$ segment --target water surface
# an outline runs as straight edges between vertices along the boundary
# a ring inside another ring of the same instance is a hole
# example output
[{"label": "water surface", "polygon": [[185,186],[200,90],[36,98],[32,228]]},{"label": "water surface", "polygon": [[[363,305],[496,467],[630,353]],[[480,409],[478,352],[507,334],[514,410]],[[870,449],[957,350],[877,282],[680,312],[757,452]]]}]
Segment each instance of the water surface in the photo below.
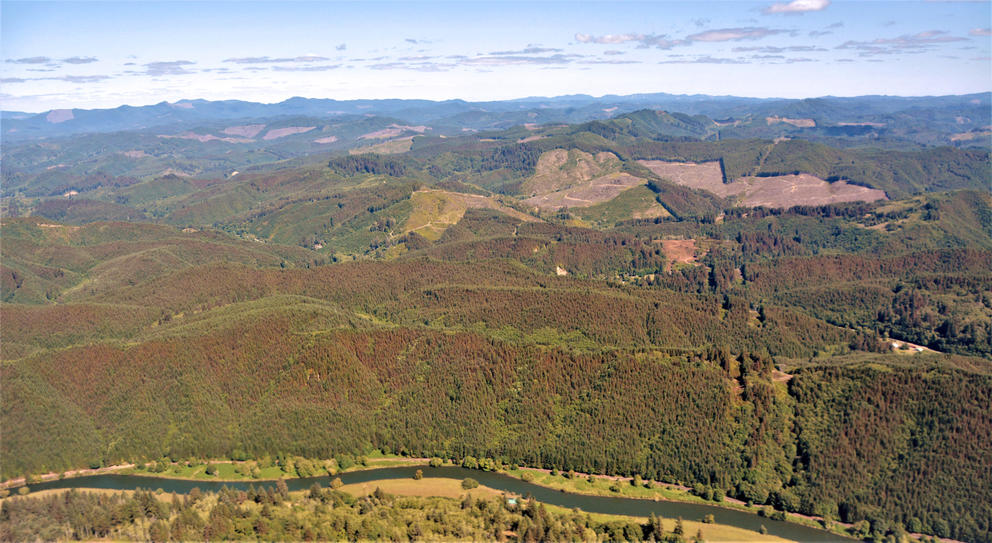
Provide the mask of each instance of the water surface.
[{"label": "water surface", "polygon": [[[681,517],[687,520],[699,520],[711,513],[716,523],[757,531],[763,524],[769,534],[797,541],[835,541],[844,539],[829,532],[792,523],[777,521],[740,511],[710,505],[606,496],[592,496],[554,490],[499,473],[478,471],[452,466],[433,467],[423,466],[405,466],[348,472],[337,475],[344,484],[364,483],[392,479],[411,478],[417,469],[422,469],[424,477],[462,479],[470,477],[491,488],[524,496],[530,494],[539,502],[596,513],[649,516],[653,513],[661,517],[672,518]],[[103,474],[44,482],[30,486],[32,491],[51,489],[88,488],[119,490],[160,489],[166,492],[187,493],[194,488],[215,492],[225,487],[246,491],[250,485],[262,488],[275,485],[275,481],[195,481],[136,475]],[[286,479],[286,484],[291,491],[308,489],[315,483],[328,487],[333,477],[321,477]]]}]

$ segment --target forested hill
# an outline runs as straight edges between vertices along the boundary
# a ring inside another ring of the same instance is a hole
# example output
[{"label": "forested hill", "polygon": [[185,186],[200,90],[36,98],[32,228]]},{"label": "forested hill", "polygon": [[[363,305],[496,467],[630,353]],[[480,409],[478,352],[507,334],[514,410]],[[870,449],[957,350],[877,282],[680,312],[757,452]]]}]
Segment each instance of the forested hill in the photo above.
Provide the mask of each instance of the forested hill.
[{"label": "forested hill", "polygon": [[[987,539],[990,418],[989,335],[992,258],[987,194],[959,193],[900,204],[902,209],[856,206],[728,216],[720,224],[641,220],[609,232],[515,219],[493,210],[470,210],[438,239],[393,260],[316,265],[302,251],[155,226],[138,230],[107,222],[78,227],[28,220],[5,220],[5,256],[4,311],[4,477],[46,470],[163,457],[287,454],[322,457],[379,449],[423,455],[492,457],[528,465],[624,474],[707,485],[743,499],[850,521],[866,518],[883,527],[896,522],[967,540]],[[667,238],[676,233],[697,243],[690,261],[678,262]],[[891,350],[886,336],[962,355]],[[870,229],[859,221],[893,226]]]},{"label": "forested hill", "polygon": [[865,96],[845,98],[773,99],[655,93],[624,96],[610,95],[599,97],[581,95],[486,102],[409,100],[338,100],[295,97],[272,105],[241,101],[182,100],[172,103],[90,110],[74,109],[54,110],[36,114],[4,111],[2,138],[7,142],[78,135],[176,127],[190,129],[220,123],[249,125],[248,120],[305,117],[330,119],[372,115],[400,119],[408,124],[432,126],[437,130],[475,130],[502,129],[525,124],[580,123],[645,110],[673,112],[685,135],[722,133],[725,138],[766,137],[794,134],[810,137],[848,139],[861,145],[870,140],[889,139],[919,145],[954,144],[989,146],[988,113],[992,100],[992,93],[930,97]]},{"label": "forested hill", "polygon": [[[4,147],[0,275],[1,478],[132,461],[278,457],[343,458],[379,451],[651,478],[695,487],[699,495],[729,495],[752,503],[859,524],[858,535],[879,540],[911,531],[968,541],[992,541],[992,203],[989,151],[980,136],[934,145],[866,123],[874,132],[830,134],[855,109],[833,99],[799,103],[727,102],[723,118],[694,107],[662,111],[633,100],[611,117],[581,114],[540,124],[511,113],[465,110],[463,103],[443,103],[459,121],[444,125],[413,116],[440,104],[393,103],[375,115],[320,117],[300,101],[292,117],[202,121],[198,124],[22,141]],[[883,115],[905,116],[883,99],[868,99]],[[955,100],[933,99],[936,108],[967,107]]]}]

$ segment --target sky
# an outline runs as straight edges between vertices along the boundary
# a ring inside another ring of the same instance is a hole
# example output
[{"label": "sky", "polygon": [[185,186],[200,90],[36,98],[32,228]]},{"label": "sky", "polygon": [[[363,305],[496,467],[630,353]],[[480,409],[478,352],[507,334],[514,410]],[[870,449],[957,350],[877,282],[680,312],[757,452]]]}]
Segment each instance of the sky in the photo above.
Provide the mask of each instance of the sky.
[{"label": "sky", "polygon": [[193,99],[236,99],[270,103],[296,96],[339,99],[398,98],[493,100],[538,96],[664,93],[796,98],[877,94],[911,96],[957,94],[992,91],[992,3],[988,1],[856,1],[828,0],[589,2],[509,1],[407,2],[191,2],[23,2],[0,0],[0,107],[5,110],[38,112],[61,108],[103,108]]}]

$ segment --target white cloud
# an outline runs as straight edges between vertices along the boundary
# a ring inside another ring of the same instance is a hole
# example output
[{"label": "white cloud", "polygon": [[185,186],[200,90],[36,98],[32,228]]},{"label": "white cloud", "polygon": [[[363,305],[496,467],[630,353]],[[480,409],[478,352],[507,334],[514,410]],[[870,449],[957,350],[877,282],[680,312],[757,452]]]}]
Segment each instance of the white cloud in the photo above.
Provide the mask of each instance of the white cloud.
[{"label": "white cloud", "polygon": [[641,34],[616,34],[618,35],[609,34],[601,36],[596,36],[580,33],[576,33],[575,38],[578,42],[583,43],[612,44],[617,44],[640,40],[645,36]]},{"label": "white cloud", "polygon": [[634,42],[638,43],[638,48],[652,48],[668,50],[678,46],[684,46],[689,45],[693,42],[715,42],[749,40],[754,40],[781,33],[786,31],[762,27],[745,27],[741,28],[733,28],[715,29],[697,33],[687,36],[683,39],[670,39],[667,35],[627,33],[623,34],[609,34],[598,36],[576,33],[574,38],[581,43],[608,44],[613,45]]},{"label": "white cloud", "polygon": [[889,39],[876,39],[873,43],[880,44],[892,44],[897,46],[910,47],[922,47],[932,44],[965,41],[965,38],[950,36],[947,31],[932,30],[910,35],[905,35]]},{"label": "white cloud", "polygon": [[769,14],[780,14],[778,13],[792,14],[823,10],[829,6],[831,2],[830,0],[792,0],[791,2],[785,3],[779,3],[773,4],[765,9],[762,13]]},{"label": "white cloud", "polygon": [[975,36],[992,36],[992,28],[973,28],[969,33],[970,35]]},{"label": "white cloud", "polygon": [[858,50],[860,56],[887,55],[906,53],[913,53],[917,54],[927,52],[944,44],[965,41],[967,38],[952,36],[947,31],[932,30],[910,35],[903,35],[893,38],[880,38],[870,41],[847,41],[835,47],[835,49],[849,49]]},{"label": "white cloud", "polygon": [[279,63],[304,63],[329,61],[330,59],[325,57],[314,55],[304,55],[304,56],[281,58],[274,58],[266,56],[258,57],[251,57],[229,58],[224,60],[223,62],[242,64],[256,64]]},{"label": "white cloud", "polygon": [[575,40],[581,43],[610,44],[613,45],[631,42],[638,42],[638,48],[646,48],[669,49],[675,46],[687,44],[686,40],[670,40],[666,35],[629,33],[621,34],[610,34],[599,36],[577,33],[575,33]]},{"label": "white cloud", "polygon": [[146,74],[152,76],[175,75],[182,75],[194,73],[185,67],[195,64],[195,62],[186,60],[178,60],[176,61],[165,61],[153,62],[145,64]]},{"label": "white cloud", "polygon": [[771,35],[782,33],[784,31],[760,27],[748,27],[744,28],[731,28],[711,30],[691,35],[686,37],[686,41],[716,42],[758,39]]},{"label": "white cloud", "polygon": [[96,62],[98,60],[94,57],[87,57],[73,56],[75,57],[66,58],[62,59],[62,62],[73,64],[84,64]]}]

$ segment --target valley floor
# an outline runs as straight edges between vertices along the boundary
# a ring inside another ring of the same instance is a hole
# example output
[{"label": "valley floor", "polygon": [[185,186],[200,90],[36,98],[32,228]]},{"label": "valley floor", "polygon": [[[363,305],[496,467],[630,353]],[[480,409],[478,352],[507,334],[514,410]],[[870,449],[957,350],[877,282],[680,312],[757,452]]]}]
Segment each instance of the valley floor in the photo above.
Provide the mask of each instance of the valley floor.
[{"label": "valley floor", "polygon": [[[773,510],[766,506],[751,506],[740,500],[726,497],[714,502],[692,494],[692,489],[682,485],[657,481],[643,481],[639,478],[571,472],[566,474],[553,472],[549,469],[512,466],[495,471],[544,487],[574,494],[694,503],[743,511],[765,517],[771,516]],[[60,474],[49,473],[29,479],[39,482],[104,474],[137,475],[168,479],[219,482],[247,482],[263,483],[300,478],[295,474],[291,476],[276,464],[265,468],[252,475],[241,467],[257,465],[257,461],[236,461],[221,459],[194,463],[191,467],[180,462],[167,464],[163,472],[153,462],[142,465],[124,464],[94,469],[70,470]],[[341,486],[340,490],[356,496],[370,495],[377,489],[400,496],[460,498],[466,494],[458,480],[432,477],[419,480],[409,479],[388,479]],[[708,541],[789,541],[779,537],[757,533],[737,527],[703,522],[684,520],[688,535],[704,529]],[[431,459],[376,453],[360,463],[343,470],[322,471],[333,474],[405,466],[429,466]],[[819,529],[825,528],[841,537],[848,537],[851,525],[814,516],[786,513],[783,520]],[[24,487],[25,477],[1,482],[0,488],[11,492]],[[475,497],[501,495],[499,491],[483,486],[468,492]],[[597,514],[598,520],[606,521],[624,518],[642,522],[647,518],[602,514]],[[61,490],[43,490],[32,496],[56,493]],[[205,473],[210,465],[216,472],[212,475]],[[570,511],[565,508],[554,506],[561,511]]]}]

